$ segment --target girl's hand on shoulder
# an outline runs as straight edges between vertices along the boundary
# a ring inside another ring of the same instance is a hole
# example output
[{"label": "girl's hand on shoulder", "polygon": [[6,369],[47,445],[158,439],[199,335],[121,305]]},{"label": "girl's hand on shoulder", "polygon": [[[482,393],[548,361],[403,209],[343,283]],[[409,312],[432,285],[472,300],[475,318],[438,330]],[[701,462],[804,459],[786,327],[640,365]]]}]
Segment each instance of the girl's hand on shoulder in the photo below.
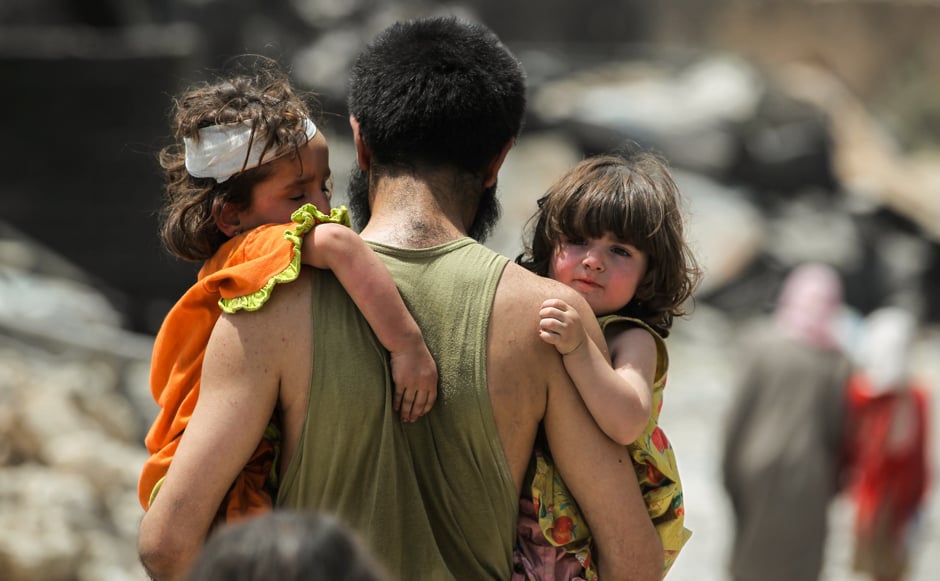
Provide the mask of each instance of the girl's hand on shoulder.
[{"label": "girl's hand on shoulder", "polygon": [[405,422],[413,422],[428,412],[436,401],[437,395],[438,372],[436,364],[423,340],[414,342],[411,347],[391,353],[391,368],[395,391],[393,399],[393,409],[401,414],[401,420]]},{"label": "girl's hand on shoulder", "polygon": [[579,312],[562,299],[548,299],[542,303],[540,311],[539,335],[541,339],[547,343],[554,345],[556,349],[562,356],[570,354],[584,345],[587,337]]}]

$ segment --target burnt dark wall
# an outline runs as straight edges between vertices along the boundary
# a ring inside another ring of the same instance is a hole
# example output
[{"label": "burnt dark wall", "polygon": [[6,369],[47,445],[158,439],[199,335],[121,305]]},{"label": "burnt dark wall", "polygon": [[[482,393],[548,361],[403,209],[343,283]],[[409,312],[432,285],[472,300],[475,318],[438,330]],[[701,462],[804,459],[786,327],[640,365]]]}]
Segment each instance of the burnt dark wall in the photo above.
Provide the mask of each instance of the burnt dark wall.
[{"label": "burnt dark wall", "polygon": [[511,44],[526,43],[575,45],[586,44],[598,46],[650,41],[656,34],[657,13],[662,12],[659,8],[641,0],[597,0],[590,2],[580,2],[532,0],[516,0],[509,2],[502,0],[471,0],[465,3],[473,7],[482,19],[505,41]]},{"label": "burnt dark wall", "polygon": [[180,294],[194,275],[195,267],[169,256],[160,247],[156,233],[162,185],[155,156],[167,133],[168,94],[175,92],[182,72],[192,68],[188,54],[152,52],[132,54],[115,43],[114,49],[80,56],[32,54],[27,50],[10,51],[0,57],[0,76],[4,83],[0,120],[4,138],[0,140],[0,218],[84,269],[126,315],[129,327],[146,333],[156,330],[172,298]]}]

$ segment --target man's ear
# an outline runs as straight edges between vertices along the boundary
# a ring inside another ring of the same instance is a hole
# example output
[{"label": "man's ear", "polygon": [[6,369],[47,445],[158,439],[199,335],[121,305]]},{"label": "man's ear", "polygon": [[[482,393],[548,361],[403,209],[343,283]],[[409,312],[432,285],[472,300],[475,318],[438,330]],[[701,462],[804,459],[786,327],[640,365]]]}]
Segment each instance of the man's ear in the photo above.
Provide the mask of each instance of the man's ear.
[{"label": "man's ear", "polygon": [[504,146],[497,156],[491,161],[484,175],[484,188],[491,188],[497,181],[499,171],[509,152],[515,141],[509,140]]},{"label": "man's ear", "polygon": [[361,137],[359,123],[357,119],[354,116],[350,115],[349,120],[353,133],[355,146],[357,155],[357,161],[360,169],[365,172],[368,172],[371,162],[371,152]]},{"label": "man's ear", "polygon": [[213,212],[213,218],[216,225],[221,232],[230,238],[239,234],[243,231],[240,221],[240,212],[235,205],[230,202],[223,203],[221,208]]}]

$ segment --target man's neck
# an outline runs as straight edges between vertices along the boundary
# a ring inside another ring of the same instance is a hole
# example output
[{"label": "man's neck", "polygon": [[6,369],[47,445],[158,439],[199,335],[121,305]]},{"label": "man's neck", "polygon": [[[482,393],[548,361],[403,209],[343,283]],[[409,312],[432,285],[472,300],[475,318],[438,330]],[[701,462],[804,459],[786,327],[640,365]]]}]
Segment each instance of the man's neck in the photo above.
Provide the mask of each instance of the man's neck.
[{"label": "man's neck", "polygon": [[443,244],[467,236],[466,218],[452,201],[458,198],[452,191],[441,192],[440,180],[432,182],[411,176],[381,177],[373,184],[374,188],[370,220],[361,233],[364,239],[402,248],[421,249]]}]

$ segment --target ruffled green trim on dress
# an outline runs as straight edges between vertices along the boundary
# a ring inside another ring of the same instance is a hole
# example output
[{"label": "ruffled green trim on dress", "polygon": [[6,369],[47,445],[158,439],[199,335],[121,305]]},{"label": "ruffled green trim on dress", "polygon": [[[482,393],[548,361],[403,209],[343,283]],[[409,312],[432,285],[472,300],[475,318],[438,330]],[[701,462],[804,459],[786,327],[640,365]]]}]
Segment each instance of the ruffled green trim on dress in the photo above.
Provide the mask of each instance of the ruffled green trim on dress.
[{"label": "ruffled green trim on dress", "polygon": [[248,295],[236,297],[220,299],[218,303],[222,311],[229,314],[233,314],[240,310],[255,311],[259,309],[268,301],[275,286],[280,283],[288,283],[297,279],[301,270],[302,238],[317,225],[326,222],[335,223],[351,227],[350,219],[347,208],[343,206],[332,208],[329,215],[324,214],[313,205],[308,203],[300,207],[292,214],[291,219],[297,226],[284,232],[284,238],[293,244],[293,256],[289,264],[284,270],[270,278],[262,288]]}]

